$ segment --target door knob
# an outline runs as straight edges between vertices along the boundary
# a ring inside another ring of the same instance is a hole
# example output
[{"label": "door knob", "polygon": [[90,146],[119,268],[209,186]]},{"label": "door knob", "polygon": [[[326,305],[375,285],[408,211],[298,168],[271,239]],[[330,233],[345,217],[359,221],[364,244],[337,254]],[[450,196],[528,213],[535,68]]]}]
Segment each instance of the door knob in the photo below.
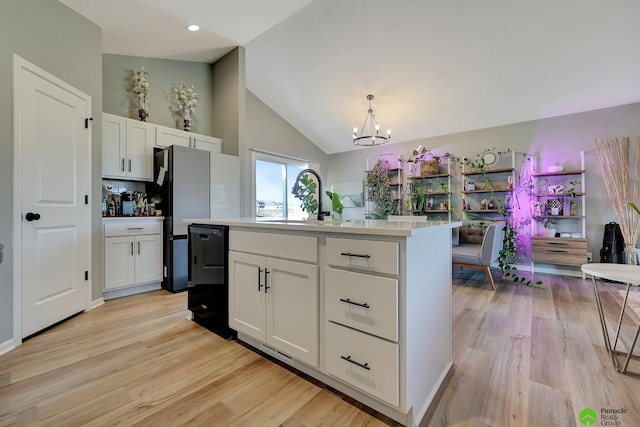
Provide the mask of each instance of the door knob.
[{"label": "door knob", "polygon": [[31,212],[29,212],[25,215],[25,219],[30,222],[35,220],[36,221],[40,219],[40,214]]}]

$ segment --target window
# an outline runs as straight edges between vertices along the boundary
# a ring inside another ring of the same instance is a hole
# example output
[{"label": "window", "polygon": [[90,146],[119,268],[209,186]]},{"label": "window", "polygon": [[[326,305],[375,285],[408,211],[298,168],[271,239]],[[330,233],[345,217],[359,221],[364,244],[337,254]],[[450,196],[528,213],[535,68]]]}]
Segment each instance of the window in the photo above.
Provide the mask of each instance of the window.
[{"label": "window", "polygon": [[254,163],[254,190],[255,209],[254,213],[256,217],[279,219],[301,219],[307,216],[300,207],[300,202],[291,193],[295,181],[300,171],[306,168],[317,166],[304,161],[254,151],[253,155]]}]

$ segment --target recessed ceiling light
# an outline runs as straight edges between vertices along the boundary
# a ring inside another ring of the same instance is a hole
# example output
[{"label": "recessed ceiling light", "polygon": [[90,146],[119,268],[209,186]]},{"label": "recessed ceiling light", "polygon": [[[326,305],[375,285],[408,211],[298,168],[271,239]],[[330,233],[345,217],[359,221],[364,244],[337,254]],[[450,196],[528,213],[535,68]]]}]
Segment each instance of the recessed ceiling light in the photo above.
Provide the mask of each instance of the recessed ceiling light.
[{"label": "recessed ceiling light", "polygon": [[193,24],[188,26],[188,30],[194,32],[199,30],[201,28],[197,25]]}]

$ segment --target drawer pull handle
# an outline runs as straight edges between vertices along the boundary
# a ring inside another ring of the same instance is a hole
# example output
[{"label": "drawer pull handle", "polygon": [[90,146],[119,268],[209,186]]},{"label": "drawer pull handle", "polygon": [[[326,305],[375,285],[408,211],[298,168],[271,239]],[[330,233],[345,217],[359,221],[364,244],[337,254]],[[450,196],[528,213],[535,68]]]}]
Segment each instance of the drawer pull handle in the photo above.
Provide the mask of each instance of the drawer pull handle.
[{"label": "drawer pull handle", "polygon": [[258,267],[258,292],[261,292],[262,285],[261,280],[261,275],[262,271],[261,267]]},{"label": "drawer pull handle", "polygon": [[371,256],[367,254],[356,254],[349,252],[343,252],[339,255],[351,257],[357,257],[369,259]]},{"label": "drawer pull handle", "polygon": [[128,231],[139,230],[144,230],[144,227],[130,227],[132,228],[127,228]]},{"label": "drawer pull handle", "polygon": [[553,245],[568,246],[568,244],[563,242],[548,242],[549,245]]},{"label": "drawer pull handle", "polygon": [[548,250],[548,252],[557,253],[567,253],[570,251],[564,250],[555,250],[552,249]]},{"label": "drawer pull handle", "polygon": [[341,359],[345,360],[366,370],[371,370],[371,369],[367,362],[363,364],[352,359],[350,355],[348,356],[344,356],[340,355]]},{"label": "drawer pull handle", "polygon": [[366,303],[360,303],[352,301],[348,298],[346,299],[340,298],[340,301],[349,304],[354,305],[365,308],[369,309],[371,307]]}]

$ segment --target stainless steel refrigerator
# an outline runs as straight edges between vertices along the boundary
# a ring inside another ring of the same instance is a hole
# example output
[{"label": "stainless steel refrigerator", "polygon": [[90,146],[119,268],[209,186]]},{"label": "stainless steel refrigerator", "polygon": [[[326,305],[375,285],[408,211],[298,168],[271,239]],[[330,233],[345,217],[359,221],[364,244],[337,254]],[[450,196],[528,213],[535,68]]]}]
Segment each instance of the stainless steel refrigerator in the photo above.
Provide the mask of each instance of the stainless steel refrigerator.
[{"label": "stainless steel refrigerator", "polygon": [[238,217],[239,197],[238,193],[239,169],[239,162],[237,157],[213,153],[193,148],[178,146],[171,146],[155,153],[154,163],[156,192],[160,193],[161,201],[157,209],[161,209],[164,217],[163,278],[162,287],[172,292],[186,291],[188,272],[188,225],[182,220],[192,218]]}]

